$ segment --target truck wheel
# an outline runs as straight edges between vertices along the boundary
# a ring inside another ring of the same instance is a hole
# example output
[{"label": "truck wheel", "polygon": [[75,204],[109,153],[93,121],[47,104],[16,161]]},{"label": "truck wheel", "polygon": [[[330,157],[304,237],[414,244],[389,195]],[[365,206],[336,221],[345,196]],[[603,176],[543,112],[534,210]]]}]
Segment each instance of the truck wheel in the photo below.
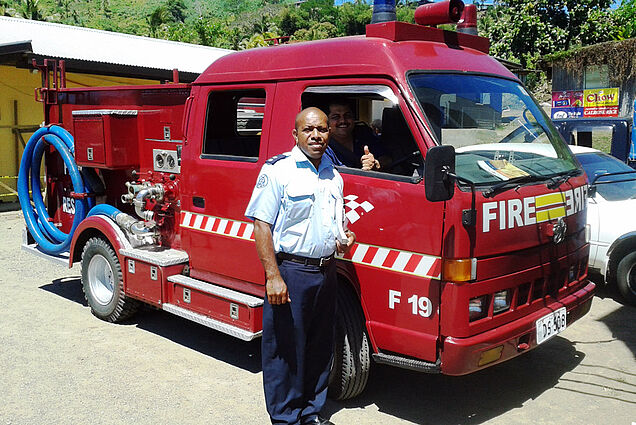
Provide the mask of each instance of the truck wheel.
[{"label": "truck wheel", "polygon": [[337,296],[336,334],[335,339],[334,358],[329,379],[329,396],[336,400],[353,398],[361,393],[366,386],[371,365],[370,349],[364,316],[358,298],[350,287],[346,285],[339,285]]},{"label": "truck wheel", "polygon": [[631,305],[636,305],[636,252],[631,252],[620,261],[617,268],[616,276],[616,280],[619,291],[625,300]]},{"label": "truck wheel", "polygon": [[93,237],[88,240],[82,252],[82,283],[84,294],[93,314],[100,319],[110,322],[116,322],[124,320],[136,312],[138,305],[137,301],[125,296],[124,292],[121,267],[116,253],[107,241],[99,237]]}]

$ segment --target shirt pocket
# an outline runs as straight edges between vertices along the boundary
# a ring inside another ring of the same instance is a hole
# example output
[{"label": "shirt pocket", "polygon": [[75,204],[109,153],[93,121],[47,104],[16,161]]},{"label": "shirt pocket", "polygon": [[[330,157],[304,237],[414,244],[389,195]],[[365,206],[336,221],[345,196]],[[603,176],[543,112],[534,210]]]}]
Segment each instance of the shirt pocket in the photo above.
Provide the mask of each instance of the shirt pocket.
[{"label": "shirt pocket", "polygon": [[314,194],[308,187],[304,186],[298,182],[295,182],[288,186],[287,191],[287,198],[285,202],[285,206],[286,212],[285,216],[286,220],[285,227],[291,227],[301,222],[309,220],[313,209],[315,198]]},{"label": "shirt pocket", "polygon": [[[326,190],[325,197],[325,210],[323,213],[323,224],[331,226],[336,225],[337,227],[338,210],[339,202],[338,202],[341,197],[340,192],[337,187],[331,187]],[[342,204],[339,205],[342,207]]]}]

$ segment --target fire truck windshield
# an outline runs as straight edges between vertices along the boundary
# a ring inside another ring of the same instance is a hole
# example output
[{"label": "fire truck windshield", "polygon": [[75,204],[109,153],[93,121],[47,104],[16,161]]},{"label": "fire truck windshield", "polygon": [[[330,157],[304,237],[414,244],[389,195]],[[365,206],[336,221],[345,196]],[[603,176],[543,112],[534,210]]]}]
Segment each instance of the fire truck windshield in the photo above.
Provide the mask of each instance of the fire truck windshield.
[{"label": "fire truck windshield", "polygon": [[567,173],[577,168],[576,162],[550,121],[524,87],[515,81],[493,76],[444,73],[425,73],[411,72],[409,76],[409,83],[417,98],[430,126],[441,144],[454,146],[456,151],[456,174],[479,185],[492,185],[509,179],[527,176],[548,178]]}]

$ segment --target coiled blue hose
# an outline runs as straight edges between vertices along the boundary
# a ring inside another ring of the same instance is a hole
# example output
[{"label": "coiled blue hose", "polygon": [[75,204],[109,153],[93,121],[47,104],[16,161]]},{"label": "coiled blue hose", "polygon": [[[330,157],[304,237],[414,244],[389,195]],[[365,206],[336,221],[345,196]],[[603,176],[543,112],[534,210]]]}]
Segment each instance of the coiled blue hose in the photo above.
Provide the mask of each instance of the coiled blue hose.
[{"label": "coiled blue hose", "polygon": [[[39,128],[29,139],[22,156],[18,178],[18,196],[28,229],[35,240],[43,251],[50,254],[57,254],[68,250],[75,230],[82,220],[89,215],[102,214],[108,215],[114,218],[120,211],[109,205],[102,204],[95,207],[95,202],[93,198],[75,199],[75,215],[69,233],[64,233],[54,225],[51,221],[41,194],[40,177],[40,168],[43,154],[48,145],[53,145],[62,158],[71,178],[73,190],[76,194],[83,194],[90,190],[83,178],[74,159],[74,143],[72,135],[60,126],[54,126]],[[33,206],[31,205],[29,193],[29,176],[33,200]]]}]

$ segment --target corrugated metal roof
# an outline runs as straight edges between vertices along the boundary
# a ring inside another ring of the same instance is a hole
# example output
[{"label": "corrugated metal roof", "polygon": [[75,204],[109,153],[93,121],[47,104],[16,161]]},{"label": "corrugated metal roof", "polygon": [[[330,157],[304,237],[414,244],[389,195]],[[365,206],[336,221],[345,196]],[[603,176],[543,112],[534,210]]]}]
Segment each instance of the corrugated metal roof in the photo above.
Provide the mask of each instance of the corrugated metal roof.
[{"label": "corrugated metal roof", "polygon": [[176,68],[182,71],[200,74],[216,59],[233,51],[231,50],[131,35],[106,31],[24,19],[0,16],[0,45],[30,41],[33,53],[40,56],[80,60],[130,66],[170,70]]}]

